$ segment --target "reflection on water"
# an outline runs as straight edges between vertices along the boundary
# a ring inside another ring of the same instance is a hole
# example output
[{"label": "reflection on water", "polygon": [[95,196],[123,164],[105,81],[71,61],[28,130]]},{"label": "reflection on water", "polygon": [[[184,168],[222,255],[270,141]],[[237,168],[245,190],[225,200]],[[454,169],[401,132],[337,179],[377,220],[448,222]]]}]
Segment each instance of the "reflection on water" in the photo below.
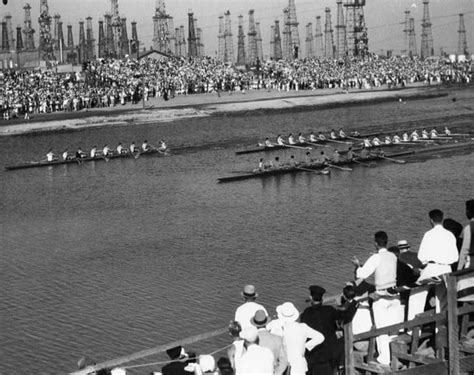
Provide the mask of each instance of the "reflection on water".
[{"label": "reflection on water", "polygon": [[[436,206],[458,221],[464,221],[463,201],[472,197],[472,155],[467,155],[403,165],[386,162],[376,168],[355,167],[353,172],[333,170],[331,175],[323,176],[310,172],[223,184],[216,183],[218,177],[255,168],[259,155],[234,156],[236,150],[267,135],[282,133],[323,129],[350,122],[368,128],[385,123],[387,116],[395,116],[400,123],[432,116],[440,111],[449,116],[450,110],[442,99],[407,104],[405,118],[396,104],[296,113],[260,116],[210,118],[164,124],[0,139],[0,158],[4,164],[14,164],[19,145],[23,151],[22,160],[35,159],[51,146],[58,149],[106,143],[166,139],[171,146],[196,145],[193,149],[179,148],[173,156],[115,160],[1,173],[0,223],[2,230],[0,261],[2,334],[0,338],[0,372],[12,374],[49,372],[60,373],[74,369],[79,356],[88,355],[98,360],[108,359],[226,325],[240,301],[239,291],[245,283],[256,283],[263,303],[273,312],[276,305],[289,299],[303,309],[309,284],[320,283],[333,294],[352,275],[351,256],[366,259],[373,250],[373,232],[387,229],[391,244],[404,237],[416,248],[424,231],[428,229],[427,212]],[[226,337],[197,346],[199,352],[226,345]],[[296,158],[303,159],[304,151],[292,152]],[[286,160],[291,153],[280,152],[281,159]]]}]

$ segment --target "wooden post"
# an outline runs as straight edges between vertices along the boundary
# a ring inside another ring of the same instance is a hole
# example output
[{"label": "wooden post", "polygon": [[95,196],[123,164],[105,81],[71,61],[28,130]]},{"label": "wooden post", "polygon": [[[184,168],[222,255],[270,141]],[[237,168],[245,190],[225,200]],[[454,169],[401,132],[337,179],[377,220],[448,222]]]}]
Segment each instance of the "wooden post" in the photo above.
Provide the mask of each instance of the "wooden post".
[{"label": "wooden post", "polygon": [[353,342],[352,321],[344,325],[344,339],[345,361],[345,375],[355,375],[354,359],[353,352]]},{"label": "wooden post", "polygon": [[449,375],[459,375],[460,371],[459,340],[458,312],[457,301],[457,276],[447,275],[447,294],[448,310],[447,314],[448,326],[448,339],[449,361]]}]

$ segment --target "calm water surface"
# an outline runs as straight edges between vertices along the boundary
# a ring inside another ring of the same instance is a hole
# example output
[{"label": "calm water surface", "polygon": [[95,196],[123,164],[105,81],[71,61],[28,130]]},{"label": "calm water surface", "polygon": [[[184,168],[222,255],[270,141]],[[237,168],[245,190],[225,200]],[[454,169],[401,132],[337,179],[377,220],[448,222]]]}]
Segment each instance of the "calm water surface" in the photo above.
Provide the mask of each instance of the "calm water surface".
[{"label": "calm water surface", "polygon": [[[52,146],[56,151],[123,142],[166,139],[174,151],[171,157],[145,157],[27,170],[0,172],[0,261],[1,299],[0,374],[58,374],[74,370],[78,359],[85,354],[101,361],[225,326],[232,319],[244,283],[255,283],[263,302],[272,313],[277,305],[290,299],[300,308],[304,308],[308,284],[320,283],[333,294],[353,275],[350,259],[354,254],[365,260],[373,250],[372,237],[376,230],[387,230],[392,244],[402,238],[410,241],[416,248],[424,231],[428,229],[427,211],[438,206],[449,216],[464,222],[463,203],[473,197],[472,184],[474,175],[472,154],[403,165],[386,163],[377,168],[358,167],[352,172],[334,171],[329,177],[309,173],[217,185],[216,178],[253,169],[258,162],[259,154],[236,156],[234,152],[267,136],[340,128],[372,131],[376,129],[409,129],[445,125],[465,127],[473,121],[473,89],[455,92],[457,102],[446,98],[325,110],[241,115],[57,134],[0,138],[0,159],[2,165],[38,159]],[[227,344],[226,337],[192,346],[198,352],[209,352]],[[278,153],[283,160],[293,154],[302,160],[304,151]],[[144,374],[162,366],[138,369],[132,372]],[[151,363],[164,358],[158,356],[145,359]]]}]

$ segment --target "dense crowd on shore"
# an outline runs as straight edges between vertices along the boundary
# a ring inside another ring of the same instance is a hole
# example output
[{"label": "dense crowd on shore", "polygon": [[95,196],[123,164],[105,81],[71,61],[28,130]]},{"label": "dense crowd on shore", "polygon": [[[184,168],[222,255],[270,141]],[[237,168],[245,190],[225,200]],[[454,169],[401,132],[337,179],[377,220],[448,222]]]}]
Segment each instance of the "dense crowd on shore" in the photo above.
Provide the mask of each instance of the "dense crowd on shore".
[{"label": "dense crowd on shore", "polygon": [[[201,375],[205,374],[224,375],[327,375],[342,374],[344,370],[344,342],[342,326],[351,321],[353,335],[377,328],[381,328],[413,319],[425,310],[445,311],[447,303],[446,286],[441,276],[452,271],[474,267],[474,199],[466,201],[466,215],[469,222],[465,226],[452,219],[445,219],[443,212],[437,209],[431,210],[428,215],[432,228],[423,234],[418,253],[411,251],[407,240],[398,240],[396,246],[389,247],[389,238],[385,231],[377,231],[374,236],[375,253],[370,254],[363,265],[355,256],[352,261],[355,267],[355,279],[345,284],[340,297],[331,305],[324,303],[325,288],[318,285],[309,285],[309,306],[301,312],[290,300],[276,307],[276,315],[269,314],[267,309],[257,301],[259,297],[255,285],[246,285],[241,293],[244,303],[237,307],[233,320],[229,323],[230,344],[215,353],[228,349],[226,355],[219,354],[217,361],[213,355],[198,355],[193,352],[187,353],[182,346],[173,347],[166,351],[171,361],[162,367],[160,372],[152,372],[151,375]],[[368,364],[379,373],[392,372],[390,341],[393,337],[383,333],[376,338],[377,358]],[[368,341],[354,342],[354,350],[366,355],[369,348]],[[110,370],[101,370],[103,374],[126,375],[127,367]],[[78,365],[82,368],[93,364],[82,359]],[[434,352],[433,343],[421,350]],[[470,278],[467,287],[472,287],[474,281]],[[366,281],[373,276],[373,284]],[[402,360],[398,365],[403,366]]]},{"label": "dense crowd on shore", "polygon": [[373,55],[363,60],[339,61],[326,59],[282,60],[277,61],[271,60],[260,63],[257,69],[243,70],[211,58],[169,58],[162,60],[146,58],[139,60],[129,58],[122,60],[100,59],[89,62],[85,71],[74,73],[58,73],[54,68],[34,71],[20,70],[7,71],[3,73],[3,83],[0,88],[0,105],[4,119],[20,116],[27,118],[32,114],[62,111],[76,111],[92,108],[112,107],[129,103],[133,104],[150,98],[161,96],[165,101],[178,95],[229,92],[255,90],[311,90],[332,88],[351,89],[368,89],[380,87],[401,87],[414,82],[433,83],[468,83],[472,81],[473,72],[471,66],[471,61],[456,63],[449,63],[444,60],[424,60],[395,57],[388,59]]}]

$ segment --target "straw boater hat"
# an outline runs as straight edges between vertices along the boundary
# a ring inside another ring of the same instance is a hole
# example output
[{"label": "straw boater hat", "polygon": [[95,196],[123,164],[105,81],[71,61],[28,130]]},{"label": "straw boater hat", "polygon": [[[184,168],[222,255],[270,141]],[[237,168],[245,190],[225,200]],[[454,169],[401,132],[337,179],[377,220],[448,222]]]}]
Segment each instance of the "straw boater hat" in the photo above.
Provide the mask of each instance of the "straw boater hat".
[{"label": "straw boater hat", "polygon": [[299,312],[295,306],[290,302],[285,302],[284,304],[277,306],[276,311],[277,311],[277,315],[279,319],[285,322],[293,322],[297,320],[299,316]]},{"label": "straw boater hat", "polygon": [[257,293],[254,285],[246,285],[244,288],[243,292],[241,292],[241,295],[245,298],[254,298],[258,297],[258,293]]},{"label": "straw boater hat", "polygon": [[400,249],[398,250],[402,250],[409,249],[410,247],[407,241],[405,240],[400,240],[399,242],[398,240],[397,247]]},{"label": "straw boater hat", "polygon": [[259,309],[261,310],[257,310],[253,318],[250,320],[251,324],[258,328],[262,328],[266,326],[271,320],[271,318],[267,316],[267,315],[264,310]]}]

